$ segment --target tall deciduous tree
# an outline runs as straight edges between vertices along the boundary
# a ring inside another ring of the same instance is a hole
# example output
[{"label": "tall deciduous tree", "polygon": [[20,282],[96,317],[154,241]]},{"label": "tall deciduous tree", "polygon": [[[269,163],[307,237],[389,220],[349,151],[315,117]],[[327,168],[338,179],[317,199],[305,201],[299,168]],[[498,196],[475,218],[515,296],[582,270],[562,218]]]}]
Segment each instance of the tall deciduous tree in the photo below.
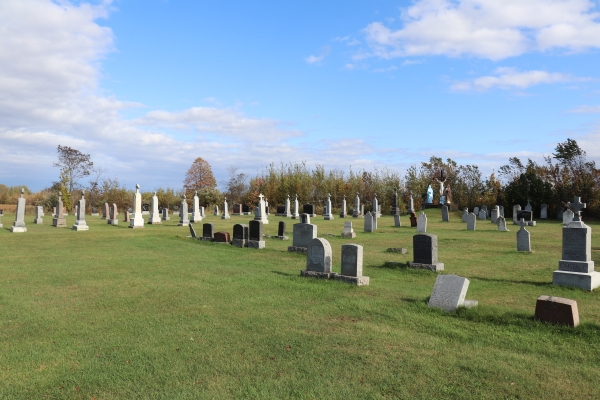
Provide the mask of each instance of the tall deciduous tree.
[{"label": "tall deciduous tree", "polygon": [[78,182],[80,178],[90,175],[93,170],[93,163],[90,159],[90,155],[82,153],[78,150],[65,146],[58,145],[57,149],[58,155],[58,161],[52,165],[60,168],[61,172],[65,174],[68,181],[68,191],[71,193],[80,186]]},{"label": "tall deciduous tree", "polygon": [[208,188],[212,189],[216,188],[217,184],[212,171],[210,164],[205,160],[200,157],[196,158],[187,172],[184,181],[184,188],[188,196],[193,196],[194,191]]}]

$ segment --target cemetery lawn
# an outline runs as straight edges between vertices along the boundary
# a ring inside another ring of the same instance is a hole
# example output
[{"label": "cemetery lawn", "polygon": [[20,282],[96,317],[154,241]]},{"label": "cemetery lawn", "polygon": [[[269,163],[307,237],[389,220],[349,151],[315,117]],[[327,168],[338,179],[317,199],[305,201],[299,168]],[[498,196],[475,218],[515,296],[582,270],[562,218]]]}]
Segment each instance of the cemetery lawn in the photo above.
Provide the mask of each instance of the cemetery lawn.
[{"label": "cemetery lawn", "polygon": [[[288,252],[294,220],[287,219],[289,242],[266,237],[266,249],[254,250],[192,240],[187,227],[177,227],[177,216],[162,225],[147,225],[142,229],[127,229],[124,223],[114,228],[98,217],[87,217],[90,231],[79,232],[51,226],[51,216],[44,217],[44,225],[33,225],[33,216],[26,216],[28,233],[9,233],[14,216],[4,216],[0,237],[0,399],[94,399],[301,398],[305,399],[402,398],[558,398],[565,399],[598,398],[600,385],[600,293],[552,286],[552,273],[561,257],[561,224],[556,221],[541,221],[530,229],[533,253],[516,253],[516,228],[509,219],[509,232],[498,232],[491,222],[477,220],[477,232],[467,232],[458,212],[451,213],[451,222],[442,224],[439,210],[428,210],[428,232],[438,235],[440,262],[445,262],[445,272],[467,277],[471,281],[467,298],[480,301],[478,307],[449,314],[426,306],[437,274],[385,264],[412,260],[412,237],[416,231],[406,226],[409,218],[402,216],[402,227],[394,229],[391,215],[379,219],[377,233],[362,233],[362,219],[311,220],[332,246],[334,271],[339,272],[341,245],[350,242],[364,245],[364,275],[370,276],[370,286],[356,287],[345,283],[299,277],[306,257]],[[576,328],[554,326],[533,320],[536,299],[542,294],[577,300],[582,324]],[[247,223],[249,216],[233,216],[227,221],[211,215],[204,220],[232,233],[234,223]],[[600,225],[590,222],[594,262],[600,263]],[[341,239],[344,221],[353,221],[357,239]],[[271,216],[264,232],[276,236],[279,217]],[[386,253],[388,247],[408,247],[408,254]],[[66,222],[70,228],[75,216],[69,215]]]}]

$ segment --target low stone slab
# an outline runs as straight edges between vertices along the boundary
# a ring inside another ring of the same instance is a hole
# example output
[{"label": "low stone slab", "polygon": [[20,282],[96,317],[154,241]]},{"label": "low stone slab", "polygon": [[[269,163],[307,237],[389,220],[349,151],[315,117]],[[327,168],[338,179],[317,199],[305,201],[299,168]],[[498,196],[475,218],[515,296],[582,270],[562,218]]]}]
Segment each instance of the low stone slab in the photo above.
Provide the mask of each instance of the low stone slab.
[{"label": "low stone slab", "polygon": [[333,279],[336,275],[335,273],[331,272],[323,272],[304,270],[300,270],[300,275],[304,277],[313,277],[325,279]]},{"label": "low stone slab", "polygon": [[247,240],[243,239],[234,239],[236,238],[232,239],[231,244],[232,245],[236,247],[241,248],[247,247]]},{"label": "low stone slab", "polygon": [[227,232],[216,232],[214,235],[214,242],[221,243],[229,243],[230,241],[230,234]]},{"label": "low stone slab", "polygon": [[566,325],[575,327],[579,325],[579,316],[577,302],[574,300],[564,298],[542,295],[537,299],[535,313],[535,319],[546,322],[562,325]]},{"label": "low stone slab", "polygon": [[553,278],[552,282],[554,285],[572,287],[578,287],[584,290],[592,291],[600,286],[600,272],[583,273],[555,270],[553,273]]},{"label": "low stone slab", "polygon": [[421,263],[409,262],[408,265],[410,268],[421,269],[429,270],[434,272],[438,272],[444,270],[444,263],[425,264]]},{"label": "low stone slab", "polygon": [[265,248],[265,241],[259,241],[249,240],[247,243],[247,247],[257,249],[261,249]]},{"label": "low stone slab", "polygon": [[336,274],[335,274],[334,278],[336,281],[340,281],[357,285],[358,286],[368,286],[370,280],[368,276],[363,276],[357,277],[347,276]]},{"label": "low stone slab", "polygon": [[405,248],[389,248],[388,247],[387,252],[392,252],[396,253],[407,254],[408,250]]},{"label": "low stone slab", "polygon": [[306,254],[307,252],[307,247],[293,246],[288,246],[288,252],[295,252],[303,254]]}]

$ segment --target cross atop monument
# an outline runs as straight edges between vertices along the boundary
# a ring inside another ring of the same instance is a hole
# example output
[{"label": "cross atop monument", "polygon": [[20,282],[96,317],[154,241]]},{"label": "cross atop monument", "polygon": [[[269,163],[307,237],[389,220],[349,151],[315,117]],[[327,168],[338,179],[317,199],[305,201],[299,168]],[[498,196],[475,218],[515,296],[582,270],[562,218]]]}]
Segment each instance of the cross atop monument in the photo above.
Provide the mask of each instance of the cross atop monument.
[{"label": "cross atop monument", "polygon": [[567,206],[572,209],[575,213],[575,218],[572,220],[576,221],[580,221],[581,214],[581,210],[586,207],[586,203],[581,203],[580,198],[580,197],[575,196],[573,202],[571,202],[567,203]]},{"label": "cross atop monument", "polygon": [[259,201],[262,202],[263,202],[264,195],[263,197],[262,193],[257,197],[259,197]]}]

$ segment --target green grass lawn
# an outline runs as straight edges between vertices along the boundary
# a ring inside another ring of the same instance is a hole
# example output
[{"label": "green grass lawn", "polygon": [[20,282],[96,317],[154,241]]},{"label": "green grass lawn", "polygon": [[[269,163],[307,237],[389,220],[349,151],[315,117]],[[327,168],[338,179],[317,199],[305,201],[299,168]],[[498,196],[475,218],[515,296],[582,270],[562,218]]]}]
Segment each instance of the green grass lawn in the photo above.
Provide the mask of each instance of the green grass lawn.
[{"label": "green grass lawn", "polygon": [[[412,230],[406,216],[402,216],[403,227],[394,228],[392,216],[381,217],[377,233],[362,233],[363,220],[312,218],[320,234],[332,244],[334,271],[340,272],[341,245],[350,242],[364,245],[364,274],[370,277],[370,287],[356,287],[349,284],[299,277],[306,263],[303,255],[286,252],[290,242],[266,238],[266,250],[245,249],[188,239],[189,228],[176,226],[178,216],[162,225],[146,225],[144,229],[127,229],[125,224],[114,227],[97,217],[88,217],[89,232],[51,227],[51,216],[44,217],[44,225],[33,225],[33,216],[26,216],[28,233],[9,233],[14,216],[4,216],[0,237],[0,399],[271,398],[549,398],[598,398],[600,391],[600,293],[552,286],[551,281],[561,255],[561,224],[557,221],[541,221],[530,229],[533,253],[516,253],[516,226],[508,225],[510,232],[500,232],[488,221],[478,221],[476,232],[467,231],[459,213],[452,213],[450,223],[441,223],[440,210],[428,210],[428,232],[438,235],[439,261],[445,263],[445,272],[466,277],[472,281],[466,298],[479,300],[479,307],[452,313],[427,308],[436,273],[386,266],[386,261],[405,262],[412,260]],[[541,294],[577,299],[582,324],[578,328],[559,327],[532,320],[536,301]],[[250,216],[234,216],[228,221],[210,215],[204,220],[232,233],[233,224],[249,222]],[[593,258],[598,263],[600,226],[591,222]],[[354,221],[356,240],[341,239],[344,221]],[[271,216],[264,233],[276,236],[279,217]],[[386,253],[388,247],[408,247],[409,254]],[[294,220],[287,219],[290,239]],[[73,215],[66,217],[69,228],[75,220]]]}]

